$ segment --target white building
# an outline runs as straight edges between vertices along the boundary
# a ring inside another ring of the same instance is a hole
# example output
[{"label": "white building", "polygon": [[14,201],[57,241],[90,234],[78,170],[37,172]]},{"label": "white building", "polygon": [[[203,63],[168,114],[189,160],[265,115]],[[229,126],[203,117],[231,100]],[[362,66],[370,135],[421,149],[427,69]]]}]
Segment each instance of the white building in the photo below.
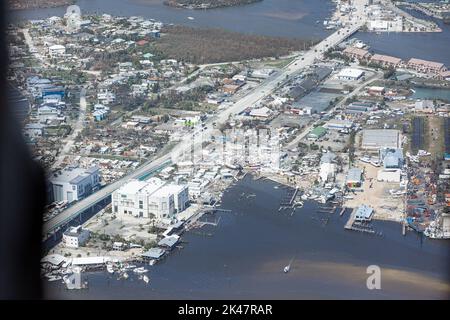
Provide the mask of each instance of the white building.
[{"label": "white building", "polygon": [[62,45],[53,45],[48,48],[49,55],[53,58],[58,57],[59,57],[65,54],[66,50],[66,48]]},{"label": "white building", "polygon": [[132,62],[122,62],[124,63],[119,63],[119,72],[121,73],[125,73],[133,70],[133,66]]},{"label": "white building", "polygon": [[359,69],[351,68],[344,68],[337,74],[337,78],[340,80],[351,81],[355,81],[359,79],[364,75],[364,71]]},{"label": "white building", "polygon": [[43,125],[39,123],[28,123],[30,124],[26,124],[24,128],[24,134],[26,137],[33,138],[40,137],[43,135],[44,125]]},{"label": "white building", "polygon": [[104,105],[110,104],[115,102],[116,98],[115,94],[112,92],[105,90],[106,91],[102,91],[97,94],[97,100],[98,100],[100,104],[106,104]]},{"label": "white building", "polygon": [[348,120],[335,119],[331,119],[322,127],[324,127],[331,130],[341,130],[350,129],[352,128],[354,124],[352,121]]},{"label": "white building", "polygon": [[51,196],[54,202],[65,201],[70,203],[84,198],[99,188],[100,184],[99,167],[92,167],[88,169],[76,168],[70,168],[57,172],[50,178],[51,190]]},{"label": "white building", "polygon": [[391,182],[400,183],[401,179],[401,170],[399,169],[382,169],[378,171],[377,176],[377,181],[387,182]]},{"label": "white building", "polygon": [[414,106],[414,110],[417,111],[429,113],[431,113],[435,111],[435,105],[433,101],[434,100],[420,100],[420,99],[416,101]]},{"label": "white building", "polygon": [[403,30],[403,18],[400,16],[398,16],[394,18],[384,18],[369,20],[368,25],[368,30],[370,31],[381,32],[402,32]]},{"label": "white building", "polygon": [[189,194],[191,197],[195,198],[200,196],[206,187],[209,183],[209,181],[208,180],[204,180],[197,178],[195,178],[188,182]]},{"label": "white building", "polygon": [[362,135],[362,143],[361,148],[371,150],[377,150],[377,151],[381,148],[387,148],[396,149],[400,148],[401,144],[401,136],[399,130],[391,129],[364,129]]},{"label": "white building", "polygon": [[256,78],[265,79],[267,78],[274,73],[274,69],[266,68],[262,69],[258,69],[253,71],[252,73],[252,77]]},{"label": "white building", "polygon": [[327,163],[323,163],[320,165],[320,169],[319,176],[322,182],[326,183],[326,182],[334,180],[335,175],[336,171],[336,165],[337,164],[325,162]]},{"label": "white building", "polygon": [[159,219],[169,218],[173,217],[176,212],[180,212],[184,210],[188,203],[188,187],[179,185],[167,185],[161,180],[157,178],[152,178],[146,181],[133,180],[123,186],[114,192],[112,196],[113,206],[113,211],[120,215],[129,215],[134,217],[147,218],[155,217]]},{"label": "white building", "polygon": [[37,113],[38,113],[39,122],[41,123],[45,123],[49,120],[53,120],[58,118],[60,114],[59,110],[57,108],[48,106],[43,106],[39,108]]},{"label": "white building", "polygon": [[250,113],[250,116],[258,118],[267,118],[272,114],[272,110],[265,106],[261,108],[252,109]]},{"label": "white building", "polygon": [[181,212],[185,210],[189,202],[189,194],[188,187],[185,185],[168,185],[162,188],[168,193],[173,194],[174,198],[174,207],[176,213]]},{"label": "white building", "polygon": [[81,225],[74,227],[70,227],[68,230],[63,233],[63,239],[62,237],[63,244],[67,247],[77,248],[84,245],[89,239],[90,234],[89,230],[85,229],[83,229]]}]

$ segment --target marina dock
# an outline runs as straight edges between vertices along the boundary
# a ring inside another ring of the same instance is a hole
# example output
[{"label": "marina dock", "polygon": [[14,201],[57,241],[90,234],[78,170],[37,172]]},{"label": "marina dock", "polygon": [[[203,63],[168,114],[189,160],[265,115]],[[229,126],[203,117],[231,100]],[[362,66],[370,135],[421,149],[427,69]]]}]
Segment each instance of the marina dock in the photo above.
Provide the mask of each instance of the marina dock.
[{"label": "marina dock", "polygon": [[355,222],[355,218],[356,210],[353,209],[347,222],[344,228],[348,230],[352,230],[354,222]]},{"label": "marina dock", "polygon": [[299,189],[297,186],[296,188],[292,190],[288,190],[287,193],[282,199],[280,203],[280,206],[283,207],[292,207],[294,203],[296,197],[298,193]]}]

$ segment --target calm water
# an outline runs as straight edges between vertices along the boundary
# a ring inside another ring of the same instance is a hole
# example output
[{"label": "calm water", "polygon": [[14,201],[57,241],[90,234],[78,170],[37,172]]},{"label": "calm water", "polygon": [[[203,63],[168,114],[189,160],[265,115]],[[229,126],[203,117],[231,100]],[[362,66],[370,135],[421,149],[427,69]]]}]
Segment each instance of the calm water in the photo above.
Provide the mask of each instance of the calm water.
[{"label": "calm water", "polygon": [[[167,23],[171,23],[202,27],[217,27],[239,32],[299,38],[297,37],[322,38],[331,32],[323,29],[322,23],[334,10],[334,4],[330,1],[324,0],[320,1],[312,0],[268,0],[244,6],[206,10],[192,10],[170,7],[163,5],[163,0],[81,0],[77,1],[83,12],[96,13],[106,13],[127,16],[137,15],[155,19]],[[55,15],[62,16],[65,12],[65,8],[51,8],[53,9],[30,10],[16,12],[13,16],[25,19],[39,19]],[[191,20],[187,18],[192,17],[196,20]],[[316,23],[319,19],[320,23]]]},{"label": "calm water", "polygon": [[[278,213],[278,206],[281,198],[286,191],[282,188],[274,189],[275,183],[268,181],[255,181],[248,177],[227,191],[223,198],[223,208],[232,209],[234,213],[223,213],[218,227],[208,227],[194,233],[183,234],[183,240],[188,242],[182,250],[178,249],[161,263],[149,268],[150,285],[133,276],[126,280],[117,280],[106,273],[88,273],[90,289],[82,291],[67,291],[58,283],[49,283],[48,297],[73,299],[104,298],[130,299],[191,298],[217,299],[222,298],[325,298],[373,298],[449,298],[449,284],[448,273],[449,243],[422,239],[412,232],[402,237],[400,225],[395,223],[378,222],[375,227],[384,236],[378,236],[347,231],[343,227],[348,215],[317,213],[316,203],[308,203],[291,216],[290,212]],[[379,265],[382,269],[382,290],[366,290],[366,267],[373,264]],[[282,268],[295,258],[289,273],[284,275]],[[326,217],[331,218],[326,225],[320,220]],[[242,193],[257,195],[247,199]],[[211,232],[212,236],[198,234]]]},{"label": "calm water", "polygon": [[[445,64],[449,69],[450,65],[450,25],[442,23],[440,20],[431,18],[417,11],[403,8],[406,11],[416,17],[435,21],[443,31],[438,33],[383,33],[379,34],[373,33],[358,33],[355,37],[370,45],[371,49],[377,53],[395,56],[403,59],[416,58],[440,62]],[[437,1],[422,1],[425,2],[439,2]],[[408,1],[411,2],[421,2],[419,1]]]},{"label": "calm water", "polygon": [[448,101],[450,102],[450,89],[446,89],[424,88],[414,88],[415,92],[411,95],[411,99],[438,99]]},{"label": "calm water", "polygon": [[[217,27],[239,32],[295,38],[322,38],[331,32],[323,29],[322,21],[329,18],[334,10],[334,4],[328,0],[268,0],[240,7],[222,8],[207,10],[190,10],[170,7],[163,5],[162,0],[80,0],[76,2],[84,12],[95,13],[107,13],[127,16],[138,15],[156,19],[168,23],[173,23],[201,27]],[[443,33],[429,33],[425,34],[391,33],[378,35],[374,33],[359,33],[354,36],[369,44],[373,51],[406,59],[413,57],[442,62],[450,68],[450,26],[437,21],[443,30]],[[49,17],[55,15],[62,16],[65,12],[65,8],[45,9],[18,11],[13,14],[13,19],[37,19]],[[409,11],[416,16],[423,17],[420,13]],[[195,20],[188,20],[189,16],[194,17]]]}]

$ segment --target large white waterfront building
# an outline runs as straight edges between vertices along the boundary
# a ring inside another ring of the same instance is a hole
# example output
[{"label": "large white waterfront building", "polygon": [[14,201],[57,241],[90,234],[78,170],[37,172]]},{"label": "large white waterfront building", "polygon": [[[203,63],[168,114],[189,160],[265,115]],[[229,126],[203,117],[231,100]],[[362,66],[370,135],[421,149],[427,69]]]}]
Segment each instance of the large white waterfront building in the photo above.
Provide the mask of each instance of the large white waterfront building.
[{"label": "large white waterfront building", "polygon": [[146,181],[132,180],[114,192],[112,196],[113,208],[113,212],[119,215],[127,215],[135,217],[165,219],[173,217],[175,213],[183,211],[189,202],[188,187],[184,185],[178,185],[166,184],[161,180],[157,178],[152,178]]}]

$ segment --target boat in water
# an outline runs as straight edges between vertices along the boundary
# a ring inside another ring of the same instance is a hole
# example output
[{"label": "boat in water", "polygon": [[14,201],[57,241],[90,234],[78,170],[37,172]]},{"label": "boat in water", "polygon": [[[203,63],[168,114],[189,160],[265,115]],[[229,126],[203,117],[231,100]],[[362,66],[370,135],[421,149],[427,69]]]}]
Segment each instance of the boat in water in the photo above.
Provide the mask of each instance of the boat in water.
[{"label": "boat in water", "polygon": [[143,267],[140,267],[138,268],[133,269],[133,272],[136,273],[145,273],[149,271]]},{"label": "boat in water", "polygon": [[288,265],[284,267],[283,271],[285,272],[283,273],[288,273],[290,271],[291,267],[292,264],[295,258],[295,255],[291,260],[289,264]]},{"label": "boat in water", "polygon": [[149,282],[149,277],[145,275],[143,275],[143,278],[142,278],[144,282],[148,284]]},{"label": "boat in water", "polygon": [[299,201],[295,202],[295,207],[300,208],[302,208],[304,204],[304,202],[302,201]]},{"label": "boat in water", "polygon": [[124,270],[131,270],[136,268],[138,266],[131,264],[126,264],[121,268]]},{"label": "boat in water", "polygon": [[195,18],[191,16],[187,17],[189,20],[195,20]]},{"label": "boat in water", "polygon": [[108,273],[112,273],[110,274],[114,273],[114,269],[113,265],[109,264],[108,263],[107,268]]}]

